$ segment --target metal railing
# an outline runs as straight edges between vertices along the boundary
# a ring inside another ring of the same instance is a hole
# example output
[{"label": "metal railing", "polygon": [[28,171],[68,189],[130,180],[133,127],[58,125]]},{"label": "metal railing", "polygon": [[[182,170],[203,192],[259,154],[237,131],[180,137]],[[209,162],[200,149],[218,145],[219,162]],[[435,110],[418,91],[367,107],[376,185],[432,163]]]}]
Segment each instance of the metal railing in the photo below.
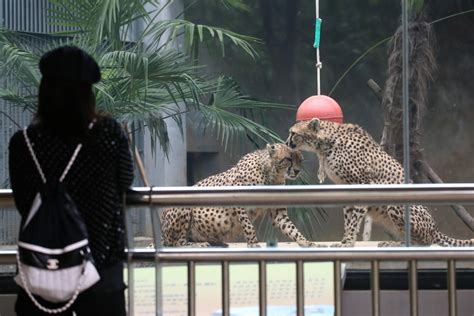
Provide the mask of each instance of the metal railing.
[{"label": "metal railing", "polygon": [[[379,262],[384,261],[408,261],[409,267],[410,315],[418,315],[417,262],[423,260],[447,261],[449,315],[456,315],[456,260],[474,260],[474,252],[472,248],[375,248],[341,249],[335,248],[285,249],[210,249],[164,248],[159,247],[160,234],[156,212],[152,212],[154,238],[158,246],[154,249],[134,249],[130,237],[126,253],[127,261],[130,268],[133,262],[142,261],[155,262],[158,270],[161,263],[176,262],[187,263],[188,275],[188,315],[196,315],[196,289],[195,274],[196,262],[220,262],[222,269],[222,315],[230,315],[229,274],[229,262],[257,262],[259,266],[259,301],[260,315],[266,315],[267,303],[266,299],[267,287],[266,268],[267,262],[294,262],[296,266],[296,295],[297,315],[304,315],[304,261],[332,261],[334,265],[334,285],[335,315],[342,315],[341,263],[347,261],[370,261],[371,268],[372,315],[380,315],[380,301]],[[474,204],[474,184],[417,185],[364,185],[334,186],[330,185],[208,188],[198,187],[135,188],[127,194],[127,205],[151,205],[155,207],[221,205],[257,206],[306,205],[344,205],[357,204],[362,205],[411,203],[416,204]],[[0,251],[0,264],[15,264],[15,250]],[[10,190],[0,190],[0,207],[9,207],[13,205]],[[134,298],[133,293],[133,269],[129,269],[129,312],[133,315]],[[155,293],[158,307],[158,293]]]}]

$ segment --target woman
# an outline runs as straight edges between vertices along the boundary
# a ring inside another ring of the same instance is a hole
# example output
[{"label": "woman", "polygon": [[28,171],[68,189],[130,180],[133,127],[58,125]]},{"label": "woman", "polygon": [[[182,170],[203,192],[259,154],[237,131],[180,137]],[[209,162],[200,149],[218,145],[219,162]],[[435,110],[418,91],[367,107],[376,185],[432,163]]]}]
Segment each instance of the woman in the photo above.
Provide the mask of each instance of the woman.
[{"label": "woman", "polygon": [[[46,53],[41,59],[39,64],[42,77],[39,89],[39,98],[38,109],[32,124],[28,126],[27,133],[46,178],[59,178],[78,143],[83,143],[82,148],[64,180],[64,184],[85,221],[89,236],[89,243],[94,261],[101,278],[99,282],[80,294],[74,304],[67,311],[56,315],[72,315],[73,311],[78,315],[126,315],[125,304],[122,260],[124,248],[124,230],[122,196],[133,181],[133,166],[127,138],[119,123],[110,118],[96,114],[95,97],[91,86],[100,80],[100,69],[92,57],[78,48],[70,46],[63,46]],[[9,165],[11,185],[16,206],[21,215],[23,224],[42,181],[27,147],[23,133],[19,131],[11,138],[9,148]],[[20,288],[15,307],[17,315],[48,315],[37,308],[24,290]],[[47,308],[55,308],[63,305],[51,303],[36,297]],[[95,122],[90,129],[90,122]]]}]

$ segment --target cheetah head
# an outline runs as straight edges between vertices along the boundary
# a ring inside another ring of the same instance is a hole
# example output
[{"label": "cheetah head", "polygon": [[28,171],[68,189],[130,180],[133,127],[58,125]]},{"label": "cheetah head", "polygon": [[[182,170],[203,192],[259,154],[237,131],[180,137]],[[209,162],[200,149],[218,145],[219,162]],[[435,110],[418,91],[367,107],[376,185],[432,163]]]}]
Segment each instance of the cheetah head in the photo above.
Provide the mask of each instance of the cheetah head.
[{"label": "cheetah head", "polygon": [[274,169],[278,175],[282,175],[286,179],[293,180],[297,178],[302,167],[303,156],[299,150],[293,150],[284,144],[268,144],[266,148],[269,154],[270,159]]},{"label": "cheetah head", "polygon": [[314,152],[316,151],[315,143],[319,136],[318,134],[321,132],[321,121],[316,118],[308,121],[304,121],[298,122],[291,127],[289,131],[289,136],[286,141],[286,145],[293,149]]}]

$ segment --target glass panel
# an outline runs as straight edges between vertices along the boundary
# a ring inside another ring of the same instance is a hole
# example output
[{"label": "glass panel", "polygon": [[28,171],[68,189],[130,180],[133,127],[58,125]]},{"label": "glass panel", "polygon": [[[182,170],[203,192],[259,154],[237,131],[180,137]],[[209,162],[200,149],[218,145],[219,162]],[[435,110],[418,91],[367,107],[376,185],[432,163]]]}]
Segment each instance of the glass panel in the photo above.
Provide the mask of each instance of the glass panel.
[{"label": "glass panel", "polygon": [[[264,43],[257,45],[259,56],[254,61],[237,49],[226,50],[224,59],[220,55],[219,47],[213,46],[202,47],[199,55],[201,62],[210,65],[206,73],[222,73],[231,76],[237,80],[241,89],[254,98],[293,105],[295,111],[306,98],[317,94],[317,75],[315,41],[315,27],[316,9],[315,2],[283,1],[262,1],[248,5],[247,10],[223,10],[219,4],[197,3],[186,14],[186,18],[200,23],[218,25],[262,39]],[[338,102],[343,111],[344,122],[358,124],[371,134],[378,144],[381,139],[384,122],[384,113],[380,105],[383,97],[373,83],[370,87],[366,84],[371,79],[382,89],[386,79],[387,56],[386,43],[400,24],[400,1],[370,1],[366,3],[341,1],[321,1],[319,5],[319,15],[322,20],[319,41],[321,67],[320,80],[321,94],[330,96]],[[341,208],[327,209],[327,218],[322,208],[290,210],[290,216],[306,237],[320,241],[338,241],[342,238],[343,220]],[[296,112],[267,111],[262,122],[273,128],[284,141],[288,136],[288,130],[295,122]],[[304,152],[305,175],[295,183],[314,184],[319,183],[318,171],[319,163],[315,153]],[[220,150],[218,157],[231,157],[230,162],[235,162],[245,153],[255,149],[254,144],[250,143],[243,147]],[[272,234],[266,235],[270,221],[263,220],[259,236],[275,238]],[[214,157],[212,166],[219,172],[229,166],[220,164]],[[278,233],[276,237],[280,242],[289,240]],[[325,184],[335,182],[326,177]],[[218,158],[225,162],[230,158]],[[235,155],[237,149],[241,154]]]},{"label": "glass panel", "polygon": [[[474,3],[470,0],[444,1],[409,0],[329,1],[250,1],[238,0],[204,1],[184,0],[161,3],[158,7],[138,1],[115,7],[102,16],[95,15],[99,1],[63,1],[60,8],[53,1],[3,0],[0,4],[0,20],[6,31],[0,35],[0,184],[9,189],[8,160],[8,141],[15,131],[31,122],[36,109],[36,88],[40,74],[37,63],[42,54],[51,47],[71,41],[94,54],[102,68],[102,82],[95,87],[98,109],[109,113],[128,128],[136,165],[134,186],[207,186],[343,184],[472,183],[473,129],[472,88]],[[247,247],[259,242],[260,247],[309,246],[348,246],[365,247],[407,240],[403,206],[376,207],[352,206],[297,207],[291,205],[286,209],[202,207],[168,208],[129,207],[127,218],[131,245],[140,250],[154,243],[152,232],[164,211],[164,229],[171,234],[169,246],[189,246],[189,242],[210,242],[210,246]],[[472,206],[410,205],[412,242],[470,245],[474,223]],[[150,302],[156,284],[179,288],[181,296],[186,282],[181,265],[176,280],[168,273],[178,266],[167,266],[155,270],[155,263],[134,264],[137,281],[145,281],[146,300]],[[248,265],[235,265],[231,270],[249,283],[232,276],[231,291],[240,286],[242,296],[230,296],[231,306],[246,309],[248,294],[252,305],[257,305],[255,270],[248,274]],[[272,277],[295,274],[292,262],[268,267],[268,302],[273,306],[284,297],[288,299],[282,305],[295,305],[286,281],[279,292]],[[20,217],[14,209],[0,209],[0,250],[10,250],[16,246]],[[198,285],[218,291],[219,267],[198,265]],[[165,308],[174,308],[185,296],[169,297],[156,299]],[[314,304],[333,300],[332,296],[319,300],[318,288],[305,288],[314,295]],[[329,286],[333,276],[328,271],[323,283],[312,273],[306,278]],[[13,265],[2,265],[0,272],[11,279],[15,269]],[[425,262],[417,265],[421,271],[446,267]],[[367,269],[367,263],[347,263],[347,270]],[[303,151],[303,158],[284,145],[288,137],[288,144]],[[310,142],[301,141],[300,130],[309,131]],[[406,263],[386,267],[406,271]],[[295,128],[289,139],[289,130],[298,121],[306,122]],[[472,263],[457,266],[469,271]],[[220,303],[220,295],[215,295],[213,303]],[[206,281],[210,274],[214,278],[212,284]],[[198,309],[206,306],[198,299]]]}]

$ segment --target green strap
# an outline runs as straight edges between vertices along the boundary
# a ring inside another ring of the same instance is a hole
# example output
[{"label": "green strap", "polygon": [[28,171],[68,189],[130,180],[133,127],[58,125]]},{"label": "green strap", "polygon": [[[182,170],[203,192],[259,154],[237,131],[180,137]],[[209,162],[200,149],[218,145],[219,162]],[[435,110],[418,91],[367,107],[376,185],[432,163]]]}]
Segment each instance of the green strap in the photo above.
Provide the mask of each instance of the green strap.
[{"label": "green strap", "polygon": [[315,34],[313,47],[315,48],[319,48],[320,44],[320,35],[321,29],[322,19],[318,18],[316,18],[315,25]]}]

